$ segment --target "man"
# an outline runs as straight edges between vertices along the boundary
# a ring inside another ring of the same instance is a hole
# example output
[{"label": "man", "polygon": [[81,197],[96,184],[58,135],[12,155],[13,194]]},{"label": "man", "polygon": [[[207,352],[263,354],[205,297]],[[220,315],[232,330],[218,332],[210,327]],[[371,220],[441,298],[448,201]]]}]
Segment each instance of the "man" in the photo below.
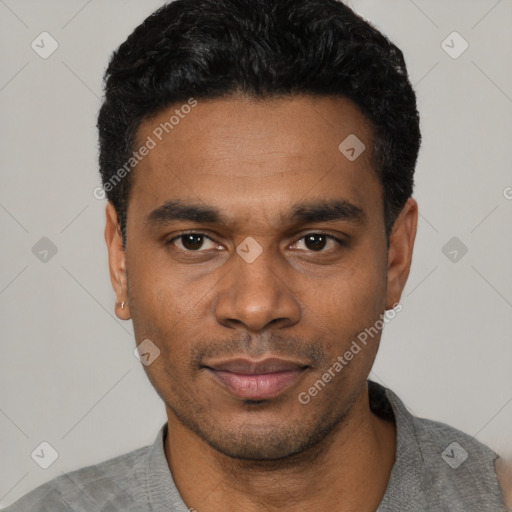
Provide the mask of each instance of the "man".
[{"label": "man", "polygon": [[401,51],[343,4],[334,0],[179,0],[162,7],[139,26],[113,56],[106,74],[106,95],[99,115],[100,169],[107,200],[105,235],[118,318],[133,321],[136,342],[148,377],[165,404],[168,421],[157,435],[154,445],[56,478],[19,500],[9,511],[289,511],[505,511],[506,484],[502,493],[498,476],[500,460],[488,447],[447,425],[413,417],[394,393],[367,379],[376,355],[383,326],[401,309],[400,298],[409,274],[419,206],[411,196],[420,135],[416,103]]}]

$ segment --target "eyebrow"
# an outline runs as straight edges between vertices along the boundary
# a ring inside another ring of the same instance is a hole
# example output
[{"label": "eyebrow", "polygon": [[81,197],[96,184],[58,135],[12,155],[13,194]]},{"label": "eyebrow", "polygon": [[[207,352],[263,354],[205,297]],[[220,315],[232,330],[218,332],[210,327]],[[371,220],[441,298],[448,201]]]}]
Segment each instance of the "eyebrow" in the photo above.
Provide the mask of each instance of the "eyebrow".
[{"label": "eyebrow", "polygon": [[[358,224],[362,224],[366,219],[366,214],[362,208],[346,200],[340,199],[339,200],[315,201],[294,204],[288,213],[281,216],[281,220],[292,223],[309,223],[335,221],[345,221]],[[214,206],[190,203],[184,201],[177,200],[166,202],[151,212],[146,218],[145,223],[152,226],[164,225],[177,221],[189,221],[204,224],[230,225],[231,221]]]}]

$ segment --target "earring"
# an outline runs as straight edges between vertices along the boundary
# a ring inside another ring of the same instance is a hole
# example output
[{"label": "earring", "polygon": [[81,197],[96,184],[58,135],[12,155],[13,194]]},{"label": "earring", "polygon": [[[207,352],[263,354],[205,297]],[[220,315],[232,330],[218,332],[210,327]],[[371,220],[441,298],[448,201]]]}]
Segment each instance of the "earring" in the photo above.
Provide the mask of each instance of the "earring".
[{"label": "earring", "polygon": [[116,304],[121,306],[121,309],[124,309],[125,305],[125,301],[120,302],[122,303],[118,303]]}]

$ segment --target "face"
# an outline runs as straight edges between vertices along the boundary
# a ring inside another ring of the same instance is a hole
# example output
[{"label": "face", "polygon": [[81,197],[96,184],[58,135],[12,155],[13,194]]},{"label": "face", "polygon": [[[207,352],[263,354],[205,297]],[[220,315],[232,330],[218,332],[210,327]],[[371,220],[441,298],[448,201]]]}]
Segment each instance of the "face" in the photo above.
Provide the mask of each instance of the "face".
[{"label": "face", "polygon": [[[199,102],[159,139],[155,134],[181,105],[175,105],[142,124],[137,135],[141,145],[151,138],[156,144],[136,167],[128,208],[126,253],[122,251],[114,209],[108,205],[106,236],[109,249],[111,275],[118,300],[128,304],[117,316],[132,319],[137,345],[148,338],[161,352],[144,370],[165,404],[170,423],[177,420],[219,452],[234,458],[259,460],[277,459],[300,453],[322,440],[336,426],[346,421],[364,386],[376,354],[380,332],[338,370],[334,369],[361,332],[372,326],[399,300],[409,269],[416,224],[413,199],[398,218],[388,251],[385,235],[382,191],[371,160],[372,132],[369,124],[356,106],[343,98],[295,97],[258,102],[242,97]],[[350,148],[344,153],[337,147],[352,133],[367,147],[356,159]],[[308,392],[330,368],[332,379],[313,394]]]}]

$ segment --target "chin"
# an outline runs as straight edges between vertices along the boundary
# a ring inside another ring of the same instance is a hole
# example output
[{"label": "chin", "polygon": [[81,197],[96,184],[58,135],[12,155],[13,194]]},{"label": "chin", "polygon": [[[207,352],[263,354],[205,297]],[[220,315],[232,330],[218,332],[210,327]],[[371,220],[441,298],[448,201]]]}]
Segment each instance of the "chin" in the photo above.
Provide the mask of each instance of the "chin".
[{"label": "chin", "polygon": [[292,421],[288,424],[283,422],[277,423],[275,429],[267,425],[246,425],[237,427],[231,422],[225,426],[221,420],[211,425],[208,433],[196,430],[196,432],[207,444],[218,452],[230,458],[246,461],[271,461],[296,460],[302,457],[312,459],[314,450],[322,444],[328,444],[336,427],[340,422],[340,418],[326,415],[312,424],[304,421]]},{"label": "chin", "polygon": [[284,436],[277,436],[272,434],[261,436],[250,435],[233,437],[228,434],[220,440],[214,439],[204,439],[212,448],[226,456],[233,459],[248,461],[275,461],[289,458],[304,451],[310,443],[306,440],[298,439],[295,434]]}]

